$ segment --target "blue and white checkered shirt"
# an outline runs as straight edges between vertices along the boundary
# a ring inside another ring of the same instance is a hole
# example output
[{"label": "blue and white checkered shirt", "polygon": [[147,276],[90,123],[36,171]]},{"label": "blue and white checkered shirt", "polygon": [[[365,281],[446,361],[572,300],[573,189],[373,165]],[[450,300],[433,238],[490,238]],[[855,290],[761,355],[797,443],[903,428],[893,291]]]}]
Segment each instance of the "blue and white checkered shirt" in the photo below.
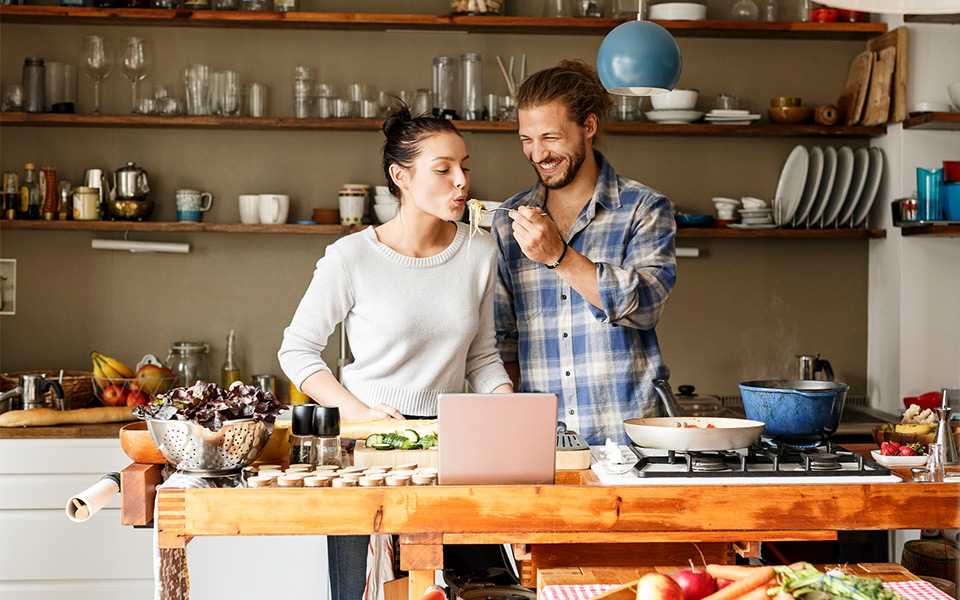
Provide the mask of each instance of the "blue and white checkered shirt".
[{"label": "blue and white checkered shirt", "polygon": [[[670,203],[663,195],[635,181],[618,176],[600,153],[596,153],[600,173],[593,195],[576,220],[566,240],[568,245],[595,263],[602,308],[593,307],[554,271],[525,257],[512,234],[511,221],[505,210],[495,213],[492,231],[499,247],[499,279],[495,307],[498,346],[504,362],[520,362],[520,391],[553,393],[558,396],[558,417],[592,444],[602,444],[607,437],[622,443],[625,439],[622,423],[625,418],[655,415],[658,407],[652,381],[666,375],[654,329],[676,279],[675,223]],[[506,200],[504,207],[527,206],[545,208],[546,191],[541,183]]]}]

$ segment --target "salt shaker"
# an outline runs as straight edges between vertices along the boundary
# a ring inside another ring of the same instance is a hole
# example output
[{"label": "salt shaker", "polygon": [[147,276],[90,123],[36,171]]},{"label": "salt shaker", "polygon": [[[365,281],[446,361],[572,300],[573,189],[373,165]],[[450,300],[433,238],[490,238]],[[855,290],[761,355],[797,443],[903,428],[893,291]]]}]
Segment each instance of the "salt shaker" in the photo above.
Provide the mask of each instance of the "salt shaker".
[{"label": "salt shaker", "polygon": [[319,466],[333,465],[338,466],[342,465],[340,439],[340,413],[337,407],[317,406],[314,415],[315,453],[315,464]]},{"label": "salt shaker", "polygon": [[951,414],[952,410],[949,405],[948,393],[948,389],[942,389],[941,394],[941,406],[935,410],[939,418],[939,422],[936,439],[936,443],[940,448],[941,453],[940,458],[943,466],[950,465],[955,465],[959,463],[958,452],[952,430],[951,425]]}]

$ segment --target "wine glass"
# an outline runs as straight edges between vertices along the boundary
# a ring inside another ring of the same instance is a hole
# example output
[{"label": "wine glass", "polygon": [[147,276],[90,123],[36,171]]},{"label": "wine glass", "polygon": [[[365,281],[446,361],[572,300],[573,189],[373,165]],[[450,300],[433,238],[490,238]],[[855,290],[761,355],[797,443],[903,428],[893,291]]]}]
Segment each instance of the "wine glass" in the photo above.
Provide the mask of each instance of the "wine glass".
[{"label": "wine glass", "polygon": [[90,35],[83,38],[83,65],[84,71],[94,82],[94,107],[93,114],[100,114],[100,83],[109,76],[113,67],[113,57],[102,36],[96,35]]},{"label": "wine glass", "polygon": [[124,74],[131,82],[132,98],[131,112],[137,112],[137,83],[147,77],[147,72],[152,62],[152,55],[147,44],[141,37],[130,37],[125,40],[122,56],[122,67]]}]

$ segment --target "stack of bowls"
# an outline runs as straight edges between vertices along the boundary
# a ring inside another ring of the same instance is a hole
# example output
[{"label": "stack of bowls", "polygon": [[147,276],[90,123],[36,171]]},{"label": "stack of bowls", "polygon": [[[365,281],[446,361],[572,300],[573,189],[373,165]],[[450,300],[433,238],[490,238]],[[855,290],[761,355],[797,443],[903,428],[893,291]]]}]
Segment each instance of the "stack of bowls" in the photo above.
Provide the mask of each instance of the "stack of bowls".
[{"label": "stack of bowls", "polygon": [[717,226],[727,226],[737,220],[736,211],[741,205],[740,201],[736,199],[724,197],[716,197],[712,198],[716,211]]},{"label": "stack of bowls", "polygon": [[742,197],[741,202],[743,207],[739,212],[741,216],[741,222],[745,225],[769,225],[773,223],[772,211],[765,201],[757,198],[749,197]]},{"label": "stack of bowls", "polygon": [[399,200],[391,194],[387,186],[376,186],[376,191],[374,201],[374,211],[379,222],[385,223],[396,216],[399,210]]}]

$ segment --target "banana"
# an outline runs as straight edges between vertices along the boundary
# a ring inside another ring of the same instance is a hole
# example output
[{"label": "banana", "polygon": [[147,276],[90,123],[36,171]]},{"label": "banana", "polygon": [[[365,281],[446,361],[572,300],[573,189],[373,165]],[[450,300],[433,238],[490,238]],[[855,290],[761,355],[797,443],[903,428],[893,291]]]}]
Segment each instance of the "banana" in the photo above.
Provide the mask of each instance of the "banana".
[{"label": "banana", "polygon": [[120,361],[109,356],[94,352],[90,355],[99,363],[104,374],[109,377],[112,376],[118,378],[131,378],[135,377],[134,372],[126,365]]}]

